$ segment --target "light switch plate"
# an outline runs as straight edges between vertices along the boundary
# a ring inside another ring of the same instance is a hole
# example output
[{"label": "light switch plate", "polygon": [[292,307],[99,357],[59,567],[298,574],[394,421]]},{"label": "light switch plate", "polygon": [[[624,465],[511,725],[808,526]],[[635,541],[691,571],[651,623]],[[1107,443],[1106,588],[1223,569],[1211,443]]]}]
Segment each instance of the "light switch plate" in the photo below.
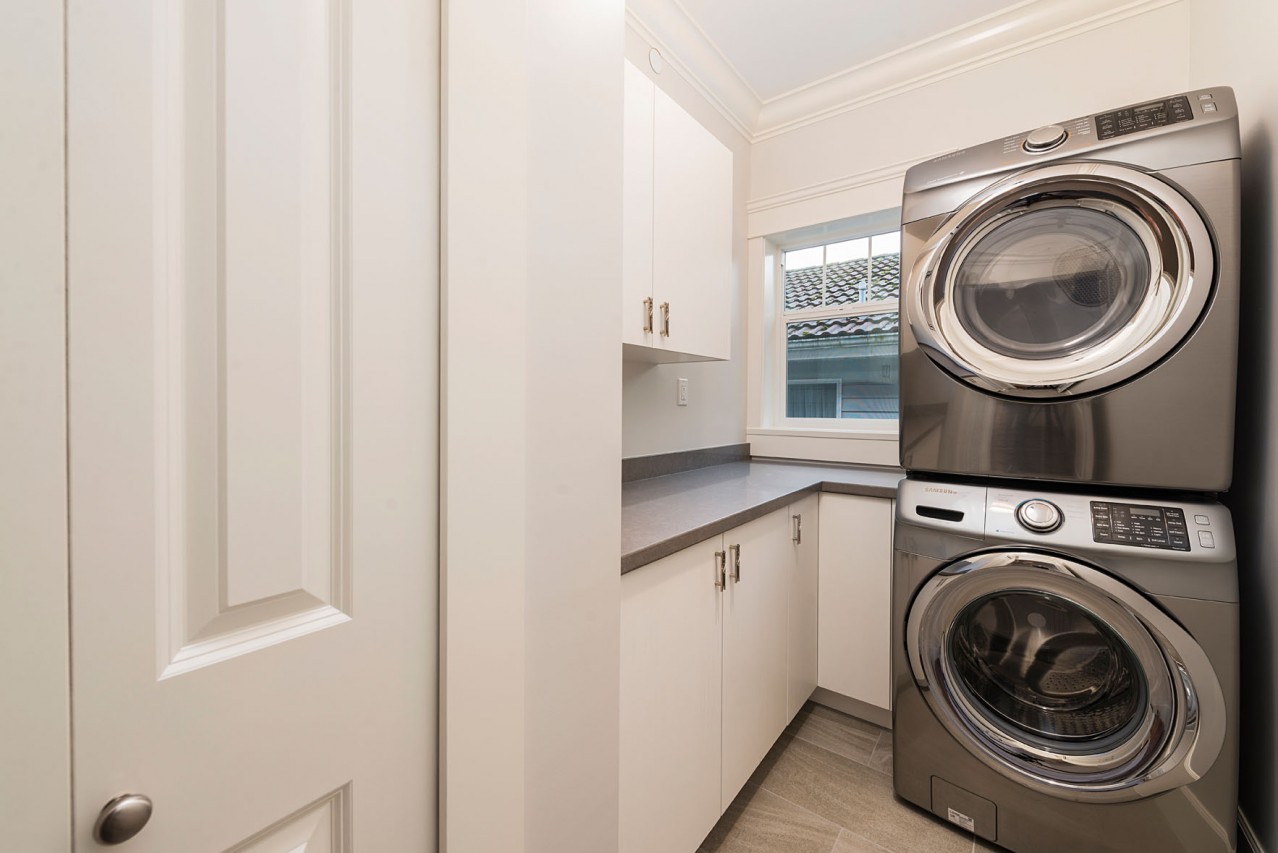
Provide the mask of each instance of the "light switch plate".
[{"label": "light switch plate", "polygon": [[685,378],[679,378],[677,381],[677,406],[687,406],[689,394],[688,380]]}]

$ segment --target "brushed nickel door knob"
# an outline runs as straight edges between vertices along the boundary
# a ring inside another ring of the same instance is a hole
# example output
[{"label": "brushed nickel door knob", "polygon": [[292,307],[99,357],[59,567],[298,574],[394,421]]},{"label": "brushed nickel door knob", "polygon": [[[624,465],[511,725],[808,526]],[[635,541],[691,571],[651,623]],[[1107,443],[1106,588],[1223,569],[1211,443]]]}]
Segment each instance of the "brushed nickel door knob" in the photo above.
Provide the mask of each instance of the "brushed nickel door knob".
[{"label": "brushed nickel door knob", "polygon": [[125,794],[111,800],[102,809],[95,824],[93,832],[94,839],[100,844],[109,846],[124,843],[139,833],[149,821],[152,813],[153,804],[149,797],[139,794]]}]

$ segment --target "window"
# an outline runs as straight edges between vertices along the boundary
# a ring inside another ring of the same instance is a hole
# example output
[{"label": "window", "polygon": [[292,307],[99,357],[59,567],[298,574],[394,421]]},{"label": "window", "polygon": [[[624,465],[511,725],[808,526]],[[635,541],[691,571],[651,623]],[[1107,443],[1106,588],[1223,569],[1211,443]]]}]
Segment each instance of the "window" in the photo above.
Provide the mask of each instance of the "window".
[{"label": "window", "polygon": [[775,334],[784,339],[775,351],[784,351],[784,395],[777,395],[784,408],[780,415],[785,422],[812,419],[848,419],[896,422],[899,412],[898,363],[900,268],[900,232],[893,230],[836,242],[781,251],[783,279]]}]

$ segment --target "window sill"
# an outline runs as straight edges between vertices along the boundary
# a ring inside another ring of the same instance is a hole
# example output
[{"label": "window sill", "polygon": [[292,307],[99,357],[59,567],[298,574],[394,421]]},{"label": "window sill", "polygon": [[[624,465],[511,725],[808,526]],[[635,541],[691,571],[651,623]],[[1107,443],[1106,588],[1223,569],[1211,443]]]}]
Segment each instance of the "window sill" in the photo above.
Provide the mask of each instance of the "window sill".
[{"label": "window sill", "polygon": [[899,443],[896,429],[886,430],[863,429],[751,428],[746,431],[752,456],[887,466],[899,466]]}]

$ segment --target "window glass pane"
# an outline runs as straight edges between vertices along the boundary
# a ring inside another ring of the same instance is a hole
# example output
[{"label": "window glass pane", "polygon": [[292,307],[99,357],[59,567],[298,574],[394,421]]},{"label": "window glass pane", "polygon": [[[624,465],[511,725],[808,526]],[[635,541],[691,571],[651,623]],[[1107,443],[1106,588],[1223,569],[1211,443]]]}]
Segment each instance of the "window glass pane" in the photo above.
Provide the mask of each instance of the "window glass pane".
[{"label": "window glass pane", "polygon": [[859,259],[863,259],[869,256],[870,238],[862,238],[853,240],[827,245],[826,263],[830,264]]},{"label": "window glass pane", "polygon": [[872,238],[872,253],[874,256],[900,254],[900,232],[895,231],[887,233],[876,235]]},{"label": "window glass pane", "polygon": [[828,418],[837,417],[839,398],[839,384],[835,382],[788,382],[787,387],[787,417]]},{"label": "window glass pane", "polygon": [[823,247],[819,246],[814,248],[785,252],[783,262],[785,272],[784,291],[784,311],[790,311],[821,307],[822,269]]},{"label": "window glass pane", "polygon": [[806,249],[785,252],[783,262],[787,270],[796,270],[809,267],[819,267],[823,262],[823,246],[818,246]]},{"label": "window glass pane", "polygon": [[873,300],[894,300],[899,298],[901,273],[900,268],[900,254],[898,253],[879,255],[871,258],[871,280],[869,298]]},{"label": "window glass pane", "polygon": [[820,307],[822,303],[822,266],[793,269],[786,268],[784,284],[784,311],[793,311]]},{"label": "window glass pane", "polygon": [[867,301],[870,297],[869,257],[861,257],[828,264],[826,271],[826,305],[833,306],[851,304]]},{"label": "window glass pane", "polygon": [[826,295],[825,306],[847,305],[872,301],[894,300],[898,298],[900,273],[899,231],[827,246]]},{"label": "window glass pane", "polygon": [[[810,417],[896,419],[899,411],[898,369],[899,319],[895,311],[874,314],[787,323],[787,417]],[[807,385],[838,386],[837,406],[827,406],[822,414],[812,415],[805,412],[817,408],[816,395],[830,391],[797,391]]]}]

